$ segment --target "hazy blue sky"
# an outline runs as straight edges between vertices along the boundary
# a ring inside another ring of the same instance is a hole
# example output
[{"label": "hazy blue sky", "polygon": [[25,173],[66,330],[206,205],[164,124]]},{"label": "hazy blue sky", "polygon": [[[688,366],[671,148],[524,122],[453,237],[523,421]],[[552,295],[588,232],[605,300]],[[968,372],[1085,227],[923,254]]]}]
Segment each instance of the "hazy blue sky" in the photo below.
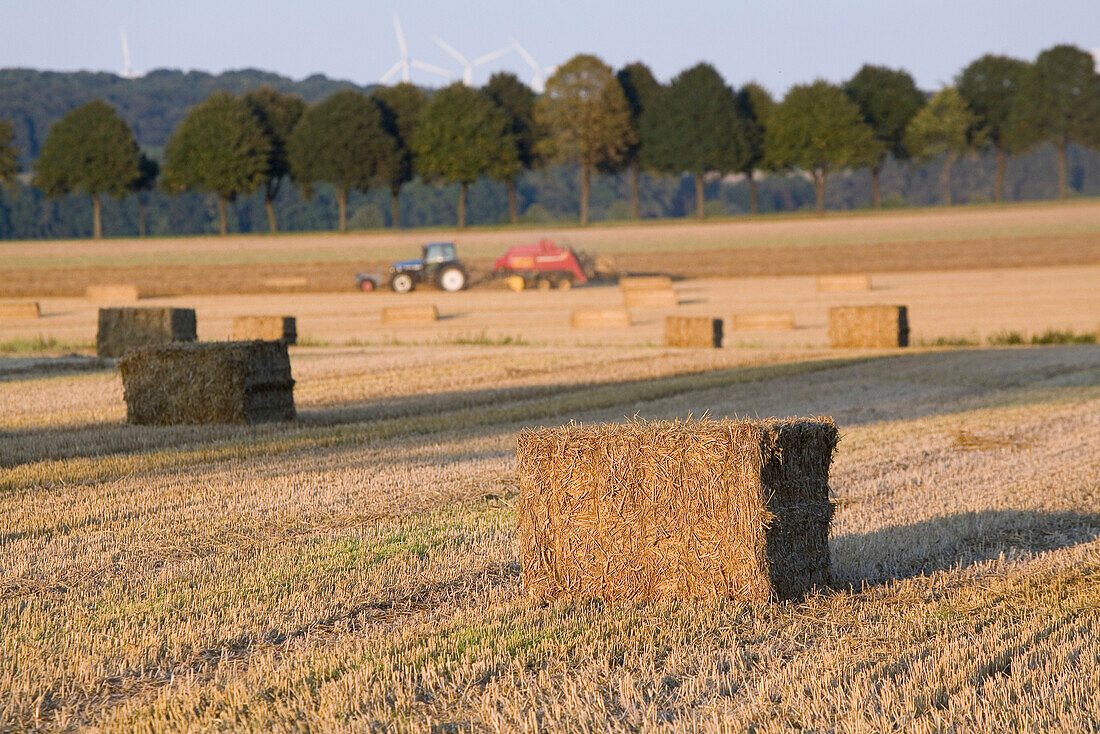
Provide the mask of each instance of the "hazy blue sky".
[{"label": "hazy blue sky", "polygon": [[[1058,43],[1072,43],[1086,49],[1100,48],[1100,0],[765,0],[745,1],[639,0],[619,2],[604,0],[485,1],[409,0],[365,1],[333,0],[0,0],[0,66],[61,70],[122,70],[119,27],[126,26],[136,72],[165,68],[218,71],[254,67],[301,78],[316,72],[361,83],[376,81],[399,57],[390,12],[399,12],[413,58],[459,71],[458,65],[431,41],[435,33],[471,58],[507,45],[513,36],[544,65],[556,64],[581,51],[595,53],[615,67],[637,59],[647,62],[662,81],[700,60],[712,62],[732,85],[754,78],[776,93],[818,77],[837,82],[850,76],[864,61],[908,69],[923,89],[936,89],[973,58],[990,51],[1032,59],[1038,51]],[[530,82],[530,71],[519,56],[513,53],[476,71],[474,82],[480,84],[496,69],[509,68]],[[436,77],[414,71],[413,81],[436,84]]]}]

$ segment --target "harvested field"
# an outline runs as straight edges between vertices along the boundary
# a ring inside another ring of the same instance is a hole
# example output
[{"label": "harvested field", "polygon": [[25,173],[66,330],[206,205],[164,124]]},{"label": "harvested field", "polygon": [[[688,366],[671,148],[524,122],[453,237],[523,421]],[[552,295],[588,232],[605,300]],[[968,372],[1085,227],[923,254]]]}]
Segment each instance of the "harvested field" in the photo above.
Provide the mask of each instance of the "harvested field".
[{"label": "harvested field", "polygon": [[760,331],[791,330],[795,328],[794,314],[786,311],[767,311],[765,312],[753,312],[733,314],[731,321],[733,329],[741,331]]},{"label": "harvested field", "polygon": [[[877,731],[915,729],[1088,730],[1100,712],[1100,546],[1100,347],[1088,346],[915,353],[850,361],[756,351],[443,346],[298,350],[291,355],[303,402],[299,424],[201,427],[131,427],[101,408],[120,404],[120,385],[114,372],[15,374],[0,383],[0,609],[7,633],[0,640],[0,729],[194,730],[235,729],[569,731],[578,730],[722,731],[729,720],[760,729]],[[805,601],[753,608],[734,602],[649,606],[527,602],[513,545],[519,479],[513,460],[518,432],[541,425],[677,418],[710,410],[712,415],[831,415],[843,435],[829,478],[834,515],[829,541],[834,587]],[[737,367],[750,357],[773,364]]]}]

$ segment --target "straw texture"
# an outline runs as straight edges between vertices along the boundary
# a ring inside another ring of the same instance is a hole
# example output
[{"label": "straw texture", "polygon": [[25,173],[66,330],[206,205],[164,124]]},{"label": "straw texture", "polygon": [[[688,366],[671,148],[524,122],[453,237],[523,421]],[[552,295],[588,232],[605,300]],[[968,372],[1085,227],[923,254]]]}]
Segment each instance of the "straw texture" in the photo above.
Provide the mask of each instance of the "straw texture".
[{"label": "straw texture", "polygon": [[704,317],[690,317],[668,316],[665,320],[664,341],[666,346],[679,347],[718,348],[722,347],[723,331],[723,319]]},{"label": "straw texture", "polygon": [[828,471],[839,434],[830,418],[750,421],[633,422],[621,425],[577,426],[522,431],[517,441],[517,465],[521,489],[516,544],[526,593],[539,601],[564,597],[639,600],[726,598],[758,603],[776,599],[796,599],[829,582],[828,530],[833,510],[828,498]]},{"label": "straw texture", "polygon": [[119,361],[127,407],[127,418],[130,423],[163,425],[224,423],[245,424],[294,420],[293,382],[286,343],[282,341],[251,341],[246,342],[196,343],[178,343],[132,350]]},{"label": "straw texture", "polygon": [[427,306],[406,306],[384,307],[381,314],[382,324],[405,324],[428,323],[438,321],[438,308],[434,305]]},{"label": "straw texture", "polygon": [[127,284],[87,286],[85,299],[99,303],[128,303],[137,301],[139,297],[137,285]]},{"label": "straw texture", "polygon": [[865,274],[841,274],[839,275],[828,275],[818,276],[816,283],[818,292],[824,293],[847,292],[863,292],[872,290],[871,277]]},{"label": "straw texture", "polygon": [[829,308],[829,337],[830,345],[835,348],[892,348],[908,346],[909,330],[906,306],[841,306]]},{"label": "straw texture", "polygon": [[173,342],[195,341],[196,337],[196,317],[194,309],[176,308],[122,308],[101,308],[98,313],[97,346],[97,356],[111,358],[121,357],[129,349]]},{"label": "straw texture", "polygon": [[34,319],[40,317],[40,308],[38,302],[34,301],[10,301],[6,302],[0,302],[0,319]]},{"label": "straw texture", "polygon": [[259,340],[282,340],[291,345],[295,344],[297,336],[296,323],[296,318],[292,316],[241,316],[235,318],[233,323],[232,340],[238,341]]},{"label": "straw texture", "polygon": [[790,330],[795,328],[794,315],[790,312],[775,311],[771,312],[756,312],[737,314],[732,317],[732,330]]},{"label": "straw texture", "polygon": [[594,328],[629,327],[631,323],[629,312],[624,309],[580,309],[571,311],[570,322],[573,328]]}]

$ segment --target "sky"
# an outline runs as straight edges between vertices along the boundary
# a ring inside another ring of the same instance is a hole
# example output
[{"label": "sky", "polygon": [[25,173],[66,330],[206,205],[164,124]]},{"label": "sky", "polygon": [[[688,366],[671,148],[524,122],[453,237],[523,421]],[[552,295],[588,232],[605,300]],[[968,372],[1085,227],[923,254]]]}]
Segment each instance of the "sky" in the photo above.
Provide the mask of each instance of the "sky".
[{"label": "sky", "polygon": [[[457,80],[462,67],[432,40],[436,35],[470,58],[508,47],[514,37],[543,66],[559,64],[578,52],[594,53],[616,68],[641,59],[664,81],[699,61],[711,62],[733,86],[753,79],[780,96],[792,85],[821,78],[837,83],[850,77],[864,62],[908,69],[922,89],[933,91],[950,82],[967,63],[988,52],[1030,59],[1054,44],[1070,43],[1087,50],[1100,49],[1100,0],[541,0],[488,0],[467,3],[460,0],[39,0],[0,0],[0,66],[62,71],[82,70],[122,72],[120,26],[126,29],[135,73],[161,68],[218,72],[252,67],[299,79],[316,73],[361,84],[376,83],[399,57],[391,13],[399,14],[412,58],[450,69]],[[500,59],[475,68],[473,83],[482,85],[493,71],[510,69],[530,84],[533,72],[514,50]],[[445,79],[414,69],[412,81],[437,87]]]}]

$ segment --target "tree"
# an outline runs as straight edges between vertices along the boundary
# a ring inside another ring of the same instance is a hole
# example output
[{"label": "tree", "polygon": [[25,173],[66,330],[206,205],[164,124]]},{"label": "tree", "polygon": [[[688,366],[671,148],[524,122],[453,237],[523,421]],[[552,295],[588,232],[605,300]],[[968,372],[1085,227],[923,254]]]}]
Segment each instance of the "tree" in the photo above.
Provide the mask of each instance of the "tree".
[{"label": "tree", "polygon": [[168,192],[195,190],[212,192],[217,196],[220,234],[227,235],[227,205],[240,195],[251,193],[264,184],[269,170],[271,143],[246,102],[228,93],[216,92],[190,110],[167,143],[163,185]]},{"label": "tree", "polygon": [[736,98],[737,114],[741,127],[743,138],[742,172],[746,177],[750,194],[750,213],[754,214],[758,213],[758,191],[754,172],[763,165],[765,160],[765,136],[768,116],[775,107],[775,103],[765,88],[755,82],[749,82],[739,91]]},{"label": "tree", "polygon": [[828,173],[839,168],[867,165],[882,155],[882,145],[875,139],[872,129],[864,121],[858,107],[837,87],[821,80],[811,84],[794,86],[768,116],[765,136],[766,164],[777,169],[797,167],[811,174],[815,190],[816,208],[819,213],[824,213],[824,189]]},{"label": "tree", "polygon": [[412,180],[414,169],[413,155],[410,146],[427,98],[423,90],[411,83],[403,82],[393,86],[378,86],[372,92],[372,96],[379,105],[382,112],[384,127],[397,142],[391,158],[385,168],[389,174],[385,176],[390,187],[392,227],[400,227],[399,195],[404,184]]},{"label": "tree", "polygon": [[1020,96],[1030,68],[1028,62],[1003,56],[988,54],[969,64],[958,76],[956,87],[977,118],[977,125],[986,142],[996,150],[997,164],[994,186],[994,201],[1003,201],[1007,152],[1026,145],[1013,126],[1014,113],[1023,101]]},{"label": "tree", "polygon": [[155,188],[160,171],[160,166],[156,161],[148,157],[143,153],[139,153],[139,175],[130,186],[137,200],[139,209],[139,236],[143,238],[146,234],[146,194]]},{"label": "tree", "polygon": [[622,164],[630,170],[631,214],[633,219],[640,219],[640,203],[639,186],[640,172],[646,156],[646,141],[642,133],[642,119],[663,89],[646,64],[639,62],[635,62],[627,65],[615,75],[622,87],[629,107],[631,124],[636,136],[636,142],[627,149]]},{"label": "tree", "polygon": [[513,178],[519,169],[520,163],[508,116],[484,93],[456,82],[434,94],[426,106],[413,140],[413,151],[416,157],[418,172],[426,179],[438,178],[446,182],[459,182],[458,227],[466,227],[465,209],[468,186],[482,175],[503,181]]},{"label": "tree", "polygon": [[270,144],[267,168],[264,175],[264,205],[271,233],[275,233],[278,229],[274,206],[274,201],[285,178],[289,176],[289,167],[286,148],[288,140],[305,109],[305,103],[298,95],[280,93],[269,87],[265,86],[244,95],[244,100],[259,123]]},{"label": "tree", "polygon": [[116,199],[124,197],[139,174],[138,148],[131,129],[105,101],[94,100],[69,112],[59,121],[51,126],[36,162],[34,184],[48,196],[54,198],[76,192],[90,194],[93,202],[93,238],[102,238],[101,196],[108,195]]},{"label": "tree", "polygon": [[609,67],[594,55],[579,54],[559,67],[546,83],[544,94],[536,104],[536,120],[549,132],[541,142],[540,149],[549,159],[577,164],[580,169],[581,190],[580,221],[582,226],[588,223],[591,172],[597,167],[620,161],[637,138],[630,124],[630,111],[622,88]]},{"label": "tree", "polygon": [[1100,82],[1095,69],[1096,60],[1089,53],[1070,45],[1057,45],[1040,53],[1025,80],[1017,108],[1024,134],[1032,139],[1052,142],[1057,152],[1059,198],[1064,199],[1068,194],[1067,173],[1067,150],[1070,143],[1096,144],[1100,139]]},{"label": "tree", "polygon": [[12,142],[14,137],[13,125],[10,121],[0,120],[0,184],[5,184],[14,189],[19,169],[17,150]]},{"label": "tree", "polygon": [[935,95],[913,118],[908,126],[905,138],[905,146],[919,159],[924,160],[943,155],[944,163],[941,177],[943,204],[951,205],[951,169],[958,158],[975,149],[980,141],[980,135],[976,129],[977,118],[967,105],[961,94],[954,87],[946,87]]},{"label": "tree", "polygon": [[348,89],[336,92],[323,101],[306,109],[287,146],[292,176],[301,184],[306,198],[311,197],[313,186],[321,182],[331,183],[335,190],[339,214],[339,232],[347,232],[347,203],[349,192],[353,189],[365,191],[389,174],[388,167],[398,146],[397,140],[384,128],[382,113],[377,103],[360,92]]},{"label": "tree", "polygon": [[888,154],[901,161],[909,157],[903,141],[907,126],[912,118],[925,103],[925,95],[918,89],[911,75],[907,71],[866,64],[844,86],[844,91],[858,106],[865,122],[870,126],[880,146],[880,154],[869,162],[871,177],[873,206],[881,208],[880,174]]},{"label": "tree", "polygon": [[733,172],[742,170],[747,151],[737,111],[736,96],[710,64],[701,63],[682,72],[655,98],[643,120],[643,137],[647,142],[646,157],[654,167],[668,173],[677,174],[687,171],[695,177],[697,216],[705,218],[704,175],[711,172]]},{"label": "tree", "polygon": [[[538,161],[535,150],[539,135],[535,120],[534,111],[536,98],[534,92],[513,74],[506,72],[498,72],[491,76],[484,91],[509,119],[509,130],[514,140],[520,166],[525,169],[534,168]],[[509,217],[512,224],[518,223],[518,209],[516,193],[515,176],[507,178]]]}]

